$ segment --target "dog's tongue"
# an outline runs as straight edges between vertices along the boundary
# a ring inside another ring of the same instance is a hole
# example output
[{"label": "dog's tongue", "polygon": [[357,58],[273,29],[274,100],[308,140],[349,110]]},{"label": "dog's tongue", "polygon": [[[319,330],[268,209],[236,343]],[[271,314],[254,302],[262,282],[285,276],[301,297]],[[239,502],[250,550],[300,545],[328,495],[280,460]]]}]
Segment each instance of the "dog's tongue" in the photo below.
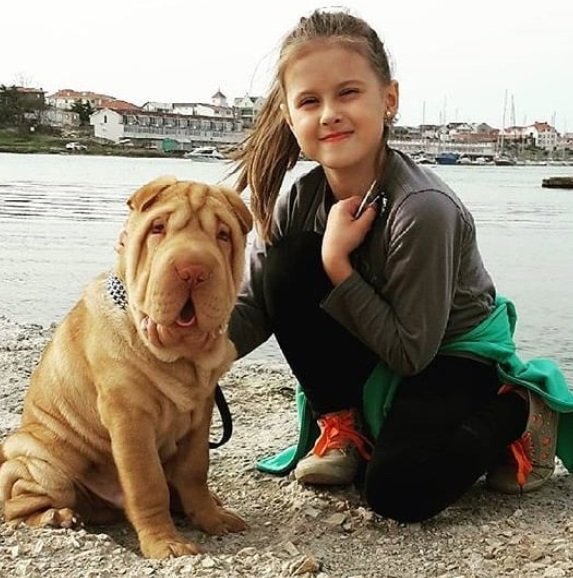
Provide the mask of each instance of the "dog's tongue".
[{"label": "dog's tongue", "polygon": [[188,327],[194,323],[195,319],[195,309],[192,300],[188,299],[181,311],[180,315],[176,322],[177,325],[181,327]]}]

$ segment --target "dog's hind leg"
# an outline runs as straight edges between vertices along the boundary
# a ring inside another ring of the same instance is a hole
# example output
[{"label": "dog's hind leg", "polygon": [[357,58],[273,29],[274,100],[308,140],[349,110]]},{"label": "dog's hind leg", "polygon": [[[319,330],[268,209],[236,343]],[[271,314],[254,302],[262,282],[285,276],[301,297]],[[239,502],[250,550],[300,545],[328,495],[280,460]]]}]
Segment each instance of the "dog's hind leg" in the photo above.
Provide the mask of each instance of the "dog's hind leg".
[{"label": "dog's hind leg", "polygon": [[4,517],[7,522],[16,523],[22,522],[32,526],[43,526],[72,527],[78,525],[80,519],[73,510],[76,498],[75,488],[71,480],[43,459],[26,456],[9,459],[3,463],[0,469],[0,496],[4,506]]}]

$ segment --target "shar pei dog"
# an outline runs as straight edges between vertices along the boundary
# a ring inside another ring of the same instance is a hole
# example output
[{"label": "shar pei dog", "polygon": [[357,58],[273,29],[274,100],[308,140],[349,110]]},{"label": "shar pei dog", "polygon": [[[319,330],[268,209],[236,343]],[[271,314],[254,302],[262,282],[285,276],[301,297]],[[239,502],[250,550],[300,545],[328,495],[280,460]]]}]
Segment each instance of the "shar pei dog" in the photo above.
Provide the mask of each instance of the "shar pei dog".
[{"label": "shar pei dog", "polygon": [[100,275],[87,286],[81,299],[58,326],[30,380],[20,426],[0,446],[0,492],[6,521],[38,526],[72,527],[80,521],[102,525],[126,517],[136,530],[143,556],[154,558],[196,554],[199,547],[176,530],[171,513],[176,508],[196,527],[210,534],[243,531],[247,526],[239,516],[224,507],[208,488],[209,432],[217,380],[229,369],[236,352],[225,331],[243,275],[246,238],[253,225],[251,214],[237,193],[224,187],[161,177],[137,190],[128,201],[130,212],[116,248],[118,253],[114,271]]}]

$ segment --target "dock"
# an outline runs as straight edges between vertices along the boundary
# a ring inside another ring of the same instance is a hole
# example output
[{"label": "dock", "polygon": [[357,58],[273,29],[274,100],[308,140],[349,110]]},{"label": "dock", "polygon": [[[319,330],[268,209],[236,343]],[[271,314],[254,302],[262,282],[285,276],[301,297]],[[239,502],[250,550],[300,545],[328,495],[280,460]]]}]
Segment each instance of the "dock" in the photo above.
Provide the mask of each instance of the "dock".
[{"label": "dock", "polygon": [[573,189],[573,176],[563,176],[561,177],[552,177],[546,178],[542,180],[542,187],[549,188],[558,188]]}]

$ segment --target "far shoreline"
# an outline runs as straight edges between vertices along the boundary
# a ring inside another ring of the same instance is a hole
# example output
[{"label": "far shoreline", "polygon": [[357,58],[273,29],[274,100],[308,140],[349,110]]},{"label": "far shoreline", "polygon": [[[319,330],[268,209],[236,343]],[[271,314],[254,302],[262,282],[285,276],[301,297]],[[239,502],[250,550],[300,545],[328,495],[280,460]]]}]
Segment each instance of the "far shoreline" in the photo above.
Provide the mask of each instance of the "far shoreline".
[{"label": "far shoreline", "polygon": [[0,146],[0,153],[11,154],[43,154],[69,156],[109,156],[139,158],[183,158],[183,150],[180,154],[172,153],[168,153],[154,149],[112,149],[107,145],[98,145],[96,150],[90,150],[78,152],[71,152],[62,147],[42,147]]},{"label": "far shoreline", "polygon": [[[15,154],[48,154],[72,156],[104,156],[154,158],[183,158],[186,150],[164,150],[137,146],[133,143],[125,144],[118,144],[110,141],[106,142],[96,138],[84,128],[76,131],[66,133],[56,132],[28,132],[12,129],[0,129],[0,153]],[[85,150],[70,150],[66,148],[67,143],[78,143]]]}]

